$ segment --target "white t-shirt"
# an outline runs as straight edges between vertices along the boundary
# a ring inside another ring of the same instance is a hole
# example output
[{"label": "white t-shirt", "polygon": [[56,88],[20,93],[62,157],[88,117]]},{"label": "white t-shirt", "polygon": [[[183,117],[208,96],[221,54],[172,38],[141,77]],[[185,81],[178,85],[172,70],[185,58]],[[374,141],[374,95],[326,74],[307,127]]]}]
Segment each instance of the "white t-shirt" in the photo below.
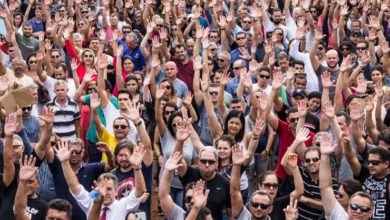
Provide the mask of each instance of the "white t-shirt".
[{"label": "white t-shirt", "polygon": [[[53,99],[56,95],[54,90],[54,86],[57,80],[56,79],[49,76],[47,76],[47,78],[45,82],[43,82],[45,87],[46,87],[49,93],[50,99],[53,100]],[[73,101],[74,94],[76,93],[76,89],[77,90],[73,79],[67,79],[68,92],[67,94]]]}]

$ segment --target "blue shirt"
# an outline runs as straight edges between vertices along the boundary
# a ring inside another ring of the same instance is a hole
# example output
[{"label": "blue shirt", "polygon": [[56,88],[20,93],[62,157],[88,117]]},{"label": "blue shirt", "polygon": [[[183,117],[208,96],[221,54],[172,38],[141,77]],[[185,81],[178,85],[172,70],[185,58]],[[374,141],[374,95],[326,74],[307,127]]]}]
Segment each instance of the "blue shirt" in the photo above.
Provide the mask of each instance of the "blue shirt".
[{"label": "blue shirt", "polygon": [[237,98],[237,89],[240,81],[237,77],[233,77],[235,78],[230,79],[226,87],[226,91],[232,95],[234,99],[236,96]]},{"label": "blue shirt", "polygon": [[[236,60],[241,59],[243,58],[239,57],[243,55],[242,54],[239,49],[239,48],[236,49],[231,52],[231,64],[233,64]],[[250,45],[247,45],[246,48],[250,56],[251,52],[251,48]],[[247,69],[249,69],[249,64],[250,60],[245,60]]]},{"label": "blue shirt", "polygon": [[37,22],[36,18],[35,17],[33,18],[28,21],[32,26],[33,31],[32,31],[33,33],[38,32],[43,32],[44,30],[44,24],[42,19],[40,22]]},{"label": "blue shirt", "polygon": [[39,122],[37,118],[33,116],[31,116],[31,117],[27,119],[23,119],[23,126],[27,135],[27,136],[31,142],[38,142],[39,138],[40,129]]},{"label": "blue shirt", "polygon": [[138,71],[142,70],[142,67],[147,65],[141,50],[139,46],[138,46],[131,51],[129,47],[126,45],[125,45],[123,53],[123,57],[127,56],[131,57],[134,64],[134,67],[136,71]]},{"label": "blue shirt", "polygon": [[[189,90],[187,86],[183,81],[179,79],[175,79],[173,82],[173,84],[175,91],[175,96],[181,99],[184,99],[185,95],[187,94]],[[160,70],[156,77],[156,84],[160,84],[163,79],[165,79],[165,72],[162,70]]]}]

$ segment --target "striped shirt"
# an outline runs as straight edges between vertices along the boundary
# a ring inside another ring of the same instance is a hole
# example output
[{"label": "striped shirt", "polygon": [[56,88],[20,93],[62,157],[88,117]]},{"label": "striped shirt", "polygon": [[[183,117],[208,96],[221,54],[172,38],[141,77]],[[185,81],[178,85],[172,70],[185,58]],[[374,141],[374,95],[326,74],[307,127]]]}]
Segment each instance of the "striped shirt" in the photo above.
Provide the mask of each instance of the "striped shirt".
[{"label": "striped shirt", "polygon": [[[304,184],[304,192],[303,196],[316,200],[321,201],[321,197],[319,185],[319,181],[312,181],[308,171],[304,167],[300,167],[300,170]],[[318,208],[307,203],[298,202],[298,218],[299,220],[304,219],[310,220],[317,219],[322,215],[323,211],[322,209],[318,209]],[[335,193],[335,195],[338,190],[339,186],[338,182],[333,176],[332,178],[332,188]]]},{"label": "striped shirt", "polygon": [[56,96],[52,101],[47,103],[46,105],[54,109],[55,113],[53,132],[57,134],[60,138],[67,139],[76,138],[76,129],[75,122],[80,119],[80,112],[79,107],[76,102],[72,101],[68,96],[68,98],[67,102],[62,106],[56,102]]}]

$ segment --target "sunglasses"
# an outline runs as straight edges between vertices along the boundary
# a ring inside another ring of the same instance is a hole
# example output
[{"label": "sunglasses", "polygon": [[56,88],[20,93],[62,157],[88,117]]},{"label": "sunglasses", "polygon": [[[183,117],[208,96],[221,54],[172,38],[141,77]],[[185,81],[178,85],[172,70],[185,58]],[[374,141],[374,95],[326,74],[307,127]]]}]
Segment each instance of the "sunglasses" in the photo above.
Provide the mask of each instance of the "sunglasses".
[{"label": "sunglasses", "polygon": [[212,96],[217,96],[219,93],[215,91],[214,92],[210,92],[208,93]]},{"label": "sunglasses", "polygon": [[252,207],[256,209],[260,207],[262,209],[267,209],[272,205],[267,204],[252,202],[251,203]]},{"label": "sunglasses", "polygon": [[57,59],[61,57],[58,55],[56,56],[51,56],[51,58],[55,59],[53,58],[57,58]]},{"label": "sunglasses", "polygon": [[[165,114],[171,114],[175,112],[176,111],[164,111]],[[175,125],[176,125],[176,124],[175,123]]]},{"label": "sunglasses", "polygon": [[190,196],[186,196],[185,199],[185,203],[191,203],[192,199],[192,197]]},{"label": "sunglasses", "polygon": [[50,144],[52,147],[56,146],[57,144],[57,142],[55,141],[51,141]]},{"label": "sunglasses", "polygon": [[122,31],[123,33],[127,35],[128,34],[132,31]]},{"label": "sunglasses", "polygon": [[356,204],[351,204],[349,205],[352,210],[357,211],[358,209],[362,212],[366,213],[370,211],[372,209],[369,207]]},{"label": "sunglasses", "polygon": [[210,51],[215,51],[217,49],[215,48],[211,48]]},{"label": "sunglasses", "polygon": [[245,37],[240,37],[242,38],[236,38],[237,41],[245,39]]},{"label": "sunglasses", "polygon": [[307,163],[311,163],[311,162],[315,163],[319,161],[321,159],[317,157],[314,158],[306,158],[305,161]]},{"label": "sunglasses", "polygon": [[78,150],[80,151],[73,150],[71,153],[71,155],[75,154],[76,155],[80,155],[81,154],[83,150]]},{"label": "sunglasses", "polygon": [[233,70],[238,70],[242,68],[243,67],[233,67]]},{"label": "sunglasses", "polygon": [[345,51],[349,51],[349,48],[343,48],[340,50]]},{"label": "sunglasses", "polygon": [[89,58],[87,57],[92,58],[95,56],[91,55],[85,55],[82,57]]},{"label": "sunglasses", "polygon": [[243,23],[250,24],[253,22],[251,21],[243,21]]},{"label": "sunglasses", "polygon": [[270,76],[264,75],[259,75],[260,78],[269,79],[270,79]]},{"label": "sunglasses", "polygon": [[278,184],[276,183],[263,183],[263,186],[266,188],[270,189],[271,187],[275,189],[279,188],[278,187]]},{"label": "sunglasses", "polygon": [[281,36],[284,34],[282,33],[275,33],[276,35]]},{"label": "sunglasses", "polygon": [[298,118],[290,118],[289,121],[291,123],[295,123],[300,119]]},{"label": "sunglasses", "polygon": [[23,113],[25,111],[31,111],[32,107],[26,107],[22,108]]},{"label": "sunglasses", "polygon": [[126,125],[113,125],[114,129],[125,129],[129,126]]},{"label": "sunglasses", "polygon": [[318,47],[318,50],[323,50],[325,48],[323,47]]},{"label": "sunglasses", "polygon": [[226,60],[222,59],[217,59],[218,62],[224,62]]},{"label": "sunglasses", "polygon": [[171,88],[171,86],[168,85],[164,87],[167,89],[168,90],[172,89]]},{"label": "sunglasses", "polygon": [[35,60],[31,60],[30,59],[29,64],[36,64],[38,62]]},{"label": "sunglasses", "polygon": [[317,141],[314,145],[318,147],[320,147],[320,143],[318,142]]},{"label": "sunglasses", "polygon": [[210,164],[208,165],[213,165],[217,162],[214,160],[200,159],[200,161],[203,165]]},{"label": "sunglasses", "polygon": [[88,93],[90,91],[95,91],[96,93],[97,89],[95,88],[87,88]]},{"label": "sunglasses", "polygon": [[380,160],[369,160],[368,163],[368,165],[371,164],[375,166],[376,166],[382,163],[382,161]]},{"label": "sunglasses", "polygon": [[83,11],[80,13],[84,14],[88,13],[88,11]]},{"label": "sunglasses", "polygon": [[180,123],[172,123],[172,127],[174,128],[178,127]]},{"label": "sunglasses", "polygon": [[362,50],[366,50],[368,48],[366,47],[358,47],[355,49],[359,51]]}]

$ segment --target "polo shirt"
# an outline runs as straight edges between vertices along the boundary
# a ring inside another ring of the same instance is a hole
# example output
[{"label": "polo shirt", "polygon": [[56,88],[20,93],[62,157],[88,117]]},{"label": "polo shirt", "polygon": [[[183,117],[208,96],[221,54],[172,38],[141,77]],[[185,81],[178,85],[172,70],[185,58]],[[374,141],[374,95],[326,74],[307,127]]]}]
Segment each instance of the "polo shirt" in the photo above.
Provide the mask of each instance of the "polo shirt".
[{"label": "polo shirt", "polygon": [[[114,152],[117,142],[117,141],[114,135],[109,132],[106,128],[104,128],[101,136],[97,135],[98,140],[107,144],[111,151],[112,152]],[[102,156],[102,162],[107,162],[107,157],[105,153],[103,153]]]},{"label": "polo shirt", "polygon": [[[278,158],[276,167],[275,172],[277,176],[280,180],[282,180],[286,177],[286,173],[281,165],[281,161],[288,147],[292,144],[295,139],[295,135],[293,133],[291,128],[288,123],[285,122],[279,119],[278,120],[278,127],[276,131],[279,137],[278,154]],[[314,137],[314,133],[310,132],[309,134],[310,138],[306,141],[305,142],[305,146],[308,147],[312,145],[313,137]]]},{"label": "polo shirt", "polygon": [[172,56],[171,61],[175,62],[176,65],[178,70],[177,78],[178,78],[184,82],[187,86],[190,91],[193,92],[193,80],[194,76],[193,63],[192,59],[190,59],[186,62],[188,63],[182,64],[177,58],[173,57]]},{"label": "polo shirt", "polygon": [[142,67],[146,65],[146,62],[144,57],[142,53],[142,51],[139,46],[135,46],[137,47],[132,50],[131,50],[126,44],[124,48],[123,54],[124,58],[126,56],[130,56],[134,64],[134,68],[137,72],[138,71],[142,70]]},{"label": "polo shirt", "polygon": [[68,97],[67,103],[63,106],[61,106],[56,102],[57,97],[55,97],[52,101],[45,104],[49,107],[53,108],[55,112],[54,124],[53,129],[53,133],[55,133],[60,137],[64,139],[67,139],[76,138],[76,129],[75,122],[80,119],[80,112],[79,107],[77,103],[73,101]]}]

